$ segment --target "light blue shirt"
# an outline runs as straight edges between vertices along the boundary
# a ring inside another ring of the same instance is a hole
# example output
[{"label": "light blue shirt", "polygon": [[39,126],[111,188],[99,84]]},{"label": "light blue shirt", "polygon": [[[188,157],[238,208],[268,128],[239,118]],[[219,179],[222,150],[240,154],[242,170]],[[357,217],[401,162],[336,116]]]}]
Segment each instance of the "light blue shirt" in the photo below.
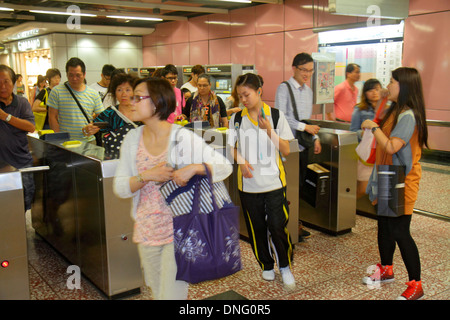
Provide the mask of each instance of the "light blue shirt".
[{"label": "light blue shirt", "polygon": [[359,105],[356,105],[353,110],[351,123],[350,127],[350,131],[353,131],[357,133],[358,141],[361,141],[362,137],[362,133],[361,124],[366,120],[373,120],[375,116],[375,112],[374,107],[370,106],[366,109],[361,110],[360,108],[359,110]]},{"label": "light blue shirt", "polygon": [[[306,124],[295,119],[293,108],[293,103],[292,105],[290,94],[286,84],[282,82],[277,89],[275,100],[275,107],[283,112],[295,137],[296,135],[296,131],[304,131]],[[288,81],[288,82],[292,89],[297,109],[297,112],[300,120],[306,119],[310,119],[312,113],[313,99],[313,92],[311,88],[305,84],[301,85],[292,77]]]}]

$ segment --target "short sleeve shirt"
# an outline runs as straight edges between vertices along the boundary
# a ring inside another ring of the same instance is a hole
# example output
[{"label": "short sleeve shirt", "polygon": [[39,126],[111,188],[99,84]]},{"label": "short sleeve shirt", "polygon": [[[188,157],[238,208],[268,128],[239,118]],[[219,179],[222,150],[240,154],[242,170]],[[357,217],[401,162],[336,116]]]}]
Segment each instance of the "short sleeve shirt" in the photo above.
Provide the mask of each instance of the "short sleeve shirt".
[{"label": "short sleeve shirt", "polygon": [[[83,127],[88,124],[87,120],[78,106],[71,94],[63,84],[60,84],[52,89],[47,101],[47,105],[52,108],[57,109],[59,113],[59,119],[58,119],[61,132],[69,132],[71,139],[74,139],[88,141],[95,139],[93,135],[88,138],[84,137],[82,130]],[[92,122],[93,114],[100,114],[104,109],[99,93],[88,86],[85,86],[85,91],[79,91],[71,89]]]},{"label": "short sleeve shirt", "polygon": [[[249,115],[247,108],[242,109],[242,120],[240,125],[235,124],[235,113],[230,120],[227,145],[237,149],[240,153],[253,167],[252,178],[244,178],[238,166],[238,190],[250,193],[267,192],[279,189],[286,186],[286,174],[281,155],[265,131],[259,128],[258,123],[253,120]],[[283,112],[279,111],[280,114],[277,126],[275,129],[279,137],[284,140],[290,140],[294,139],[293,134],[285,117]],[[263,106],[265,115],[269,117],[273,129],[273,124],[271,108],[266,104]]]},{"label": "short sleeve shirt", "polygon": [[[422,149],[418,141],[418,133],[414,114],[412,110],[408,110],[401,113],[397,119],[397,123],[390,134],[390,138],[399,138],[404,142],[404,146],[396,153],[392,157],[392,164],[397,165],[403,165],[406,167],[405,188],[405,214],[412,214],[414,208],[414,204],[417,199],[419,186],[419,182],[421,177],[421,166],[419,161],[421,157]],[[376,199],[377,181],[377,171],[375,166],[369,181],[368,189],[370,198],[372,201]],[[385,164],[380,161],[382,156],[377,147],[377,164]]]},{"label": "short sleeve shirt", "polygon": [[358,94],[358,89],[355,87],[353,90],[348,82],[349,81],[345,81],[335,87],[334,100],[335,118],[343,120],[347,122],[351,122],[352,115],[353,109],[357,102]]},{"label": "short sleeve shirt", "polygon": [[[0,160],[5,162],[18,169],[29,165],[33,162],[28,146],[27,132],[17,128],[4,121],[0,121]],[[10,105],[6,105],[2,102],[0,102],[0,108],[7,113],[13,116],[31,122],[35,125],[34,116],[31,110],[31,106],[26,98],[13,94],[13,99]]]}]

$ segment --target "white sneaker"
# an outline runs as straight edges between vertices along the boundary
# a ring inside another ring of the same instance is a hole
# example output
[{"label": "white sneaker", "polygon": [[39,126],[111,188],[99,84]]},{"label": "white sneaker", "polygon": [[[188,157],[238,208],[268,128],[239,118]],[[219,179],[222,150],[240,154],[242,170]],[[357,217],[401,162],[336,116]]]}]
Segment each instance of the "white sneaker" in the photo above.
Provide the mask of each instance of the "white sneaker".
[{"label": "white sneaker", "polygon": [[289,267],[283,267],[285,268],[280,268],[280,270],[282,278],[284,285],[285,285],[290,288],[295,288],[295,280],[293,275]]},{"label": "white sneaker", "polygon": [[262,272],[262,276],[264,280],[269,281],[273,281],[275,278],[275,273],[273,269],[271,270],[265,270]]}]

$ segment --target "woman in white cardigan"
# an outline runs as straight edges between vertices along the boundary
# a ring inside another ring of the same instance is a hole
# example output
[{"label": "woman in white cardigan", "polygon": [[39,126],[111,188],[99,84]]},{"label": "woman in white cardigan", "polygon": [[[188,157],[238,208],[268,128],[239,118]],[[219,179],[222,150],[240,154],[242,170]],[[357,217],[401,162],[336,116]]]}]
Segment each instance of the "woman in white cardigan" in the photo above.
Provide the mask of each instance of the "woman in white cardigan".
[{"label": "woman in white cardigan", "polygon": [[163,79],[141,80],[135,84],[132,100],[132,121],[142,121],[144,125],[129,132],[124,139],[121,149],[121,154],[114,182],[114,191],[119,198],[133,198],[131,212],[134,223],[133,241],[137,243],[146,284],[151,288],[154,299],[187,299],[188,286],[186,282],[176,280],[176,265],[174,251],[172,213],[159,192],[160,183],[173,179],[178,185],[185,185],[195,174],[206,175],[203,163],[206,163],[212,174],[213,182],[222,181],[232,173],[231,163],[222,155],[206,144],[202,138],[191,131],[167,122],[167,118],[175,109],[175,96],[169,83]]}]

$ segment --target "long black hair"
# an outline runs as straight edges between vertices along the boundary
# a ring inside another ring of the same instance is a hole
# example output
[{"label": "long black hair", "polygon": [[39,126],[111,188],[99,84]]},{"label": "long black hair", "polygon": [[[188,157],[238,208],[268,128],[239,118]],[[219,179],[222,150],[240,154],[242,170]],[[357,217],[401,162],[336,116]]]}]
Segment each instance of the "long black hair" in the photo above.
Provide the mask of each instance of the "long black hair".
[{"label": "long black hair", "polygon": [[369,79],[364,83],[362,91],[360,103],[358,105],[359,110],[365,110],[369,108],[370,105],[371,107],[371,102],[367,100],[367,98],[366,93],[371,90],[379,86],[381,90],[381,84],[378,79],[371,78],[373,79]]},{"label": "long black hair", "polygon": [[393,102],[386,115],[380,124],[381,128],[392,113],[394,116],[393,128],[395,127],[398,117],[403,110],[410,109],[413,111],[418,132],[418,140],[421,147],[425,145],[428,149],[428,133],[426,119],[425,105],[422,84],[421,78],[419,73],[416,68],[402,67],[392,70],[392,78],[399,82],[399,94],[396,102]]}]

